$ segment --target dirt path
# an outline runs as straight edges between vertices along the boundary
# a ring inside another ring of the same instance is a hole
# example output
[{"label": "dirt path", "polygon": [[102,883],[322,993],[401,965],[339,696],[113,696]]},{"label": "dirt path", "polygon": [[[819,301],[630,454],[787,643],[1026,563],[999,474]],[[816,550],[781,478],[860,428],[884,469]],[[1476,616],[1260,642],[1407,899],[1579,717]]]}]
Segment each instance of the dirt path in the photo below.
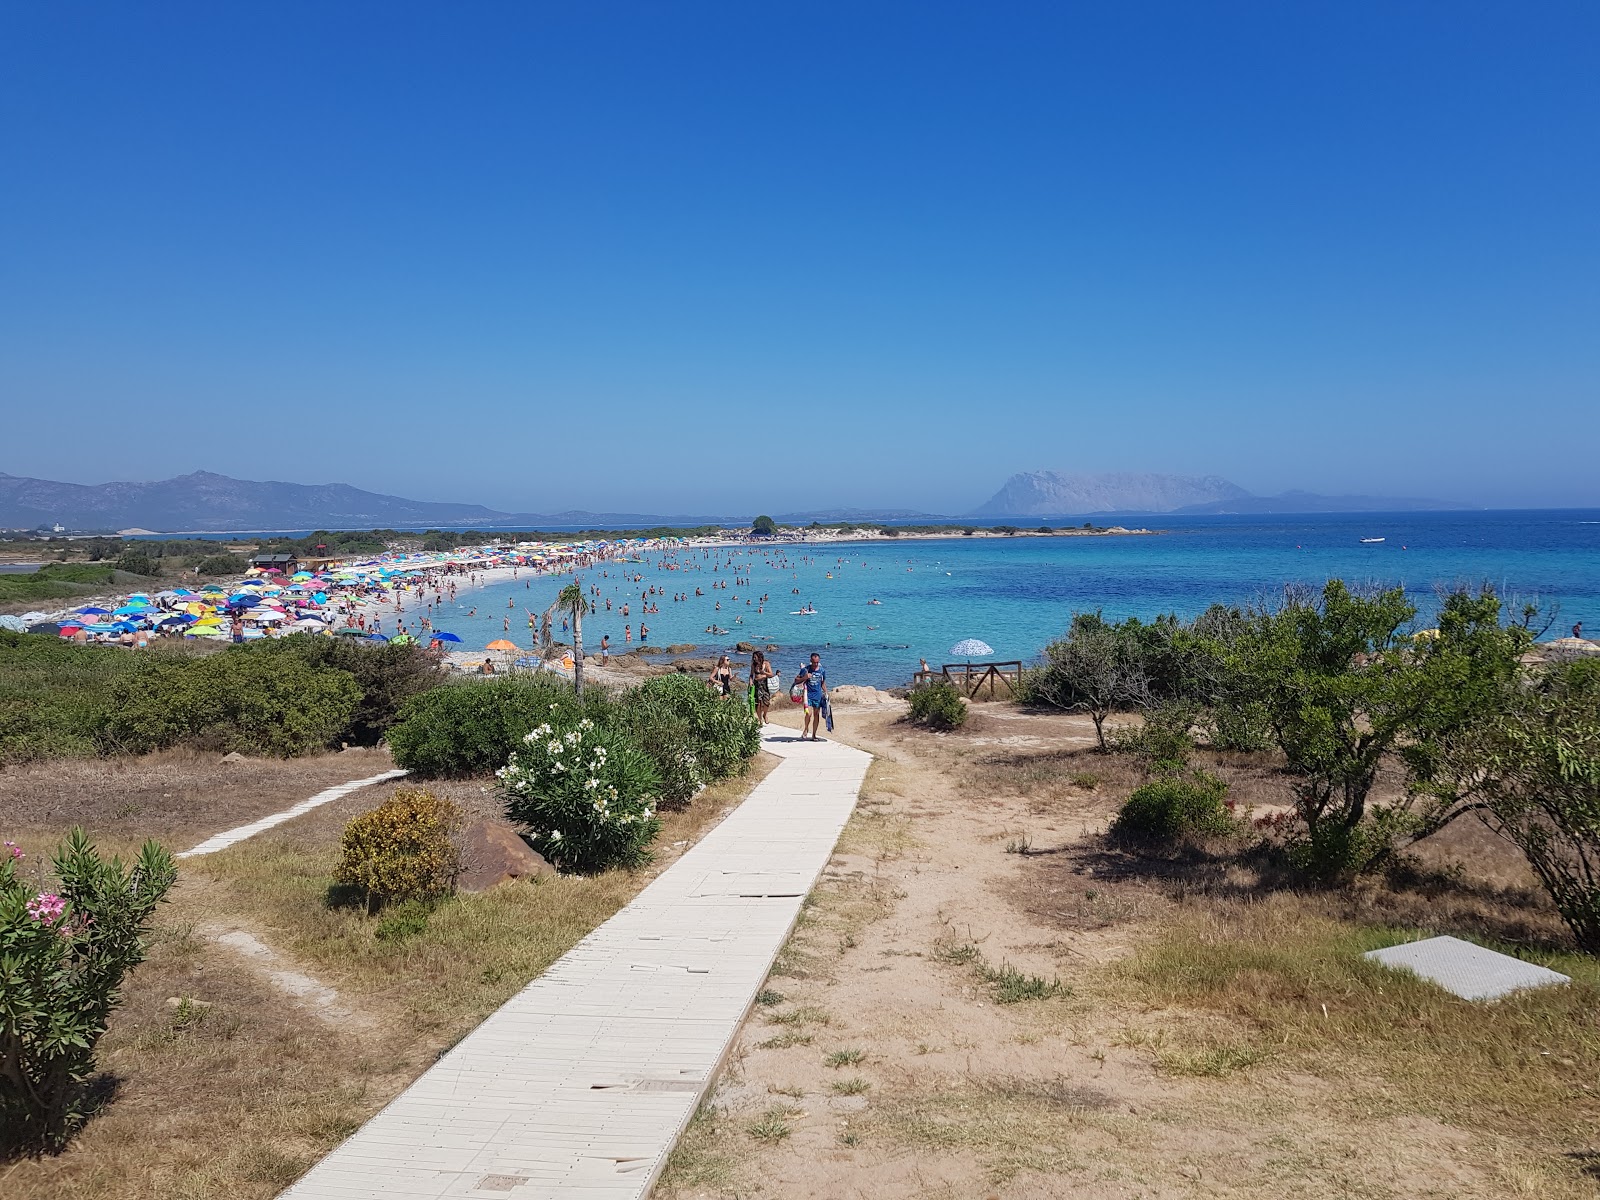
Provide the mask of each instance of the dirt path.
[{"label": "dirt path", "polygon": [[1088,721],[983,708],[959,734],[932,735],[899,722],[900,710],[841,710],[840,735],[878,756],[856,815],[759,1005],[740,1035],[723,1081],[681,1145],[659,1194],[668,1197],[1085,1197],[1304,1196],[1375,1197],[1540,1195],[1544,1177],[1515,1146],[1490,1142],[1406,1109],[1375,1079],[1335,1069],[1321,1074],[1227,1058],[1226,1033],[1204,1015],[1152,1011],[1118,989],[1113,966],[1171,907],[1160,895],[1099,888],[1091,875],[1040,867],[1100,828],[1127,789],[1086,771],[1053,790],[1047,802],[980,782],[997,747],[1052,751],[1091,744]]}]

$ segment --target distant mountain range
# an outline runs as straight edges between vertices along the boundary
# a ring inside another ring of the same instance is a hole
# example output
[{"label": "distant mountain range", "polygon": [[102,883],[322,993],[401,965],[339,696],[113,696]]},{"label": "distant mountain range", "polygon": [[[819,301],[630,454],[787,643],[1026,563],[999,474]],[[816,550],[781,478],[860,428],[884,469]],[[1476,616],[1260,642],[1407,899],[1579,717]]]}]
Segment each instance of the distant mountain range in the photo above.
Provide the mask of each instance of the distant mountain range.
[{"label": "distant mountain range", "polygon": [[[505,513],[481,505],[418,501],[338,484],[312,485],[242,480],[200,471],[163,481],[82,485],[0,474],[0,528],[28,529],[58,525],[70,530],[139,530],[166,533],[388,528],[525,529],[679,526],[747,523],[754,516],[661,515],[570,510],[554,513]],[[1226,479],[1142,473],[1072,474],[1045,471],[1017,474],[970,517],[986,520],[1124,514],[1292,513],[1460,509],[1472,506],[1437,500],[1363,496],[1325,496],[1296,491],[1273,497],[1256,496]],[[914,510],[839,508],[806,512],[772,513],[781,523],[959,520]]]},{"label": "distant mountain range", "polygon": [[[68,529],[118,530],[134,528],[155,532],[212,532],[311,529],[423,528],[532,529],[554,527],[652,526],[665,520],[649,514],[601,513],[576,510],[545,514],[505,513],[479,505],[419,501],[367,491],[343,484],[312,485],[241,480],[200,470],[168,480],[80,485],[0,474],[0,528],[27,528],[60,525]],[[701,524],[707,518],[673,518],[685,524]]]},{"label": "distant mountain range", "polygon": [[1303,491],[1289,491],[1273,497],[1256,496],[1225,478],[1125,472],[1096,474],[1039,471],[1014,474],[991,499],[970,515],[984,518],[1081,516],[1103,514],[1267,514],[1465,509],[1475,506],[1433,499],[1363,496],[1325,496]]}]

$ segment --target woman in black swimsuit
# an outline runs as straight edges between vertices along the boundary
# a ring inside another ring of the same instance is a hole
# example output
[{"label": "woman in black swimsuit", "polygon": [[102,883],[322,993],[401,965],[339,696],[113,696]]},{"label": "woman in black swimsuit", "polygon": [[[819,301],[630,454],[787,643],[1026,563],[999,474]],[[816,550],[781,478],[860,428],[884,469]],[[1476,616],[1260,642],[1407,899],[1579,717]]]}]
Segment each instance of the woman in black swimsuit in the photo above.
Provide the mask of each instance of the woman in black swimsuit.
[{"label": "woman in black swimsuit", "polygon": [[722,696],[726,697],[731,696],[732,672],[728,655],[723,654],[719,658],[710,678],[710,686],[719,691]]}]

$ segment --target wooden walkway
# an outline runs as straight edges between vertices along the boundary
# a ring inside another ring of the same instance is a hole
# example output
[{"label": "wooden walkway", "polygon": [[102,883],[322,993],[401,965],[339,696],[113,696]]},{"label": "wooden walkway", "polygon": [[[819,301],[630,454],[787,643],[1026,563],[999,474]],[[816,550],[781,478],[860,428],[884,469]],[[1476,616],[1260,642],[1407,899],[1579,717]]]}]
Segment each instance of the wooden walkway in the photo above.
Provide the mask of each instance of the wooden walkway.
[{"label": "wooden walkway", "polygon": [[283,1194],[284,1200],[436,1200],[460,1197],[607,1200],[644,1197],[703,1097],[855,805],[871,756],[835,742],[801,743],[794,731],[768,725],[762,746],[783,759],[740,806],[616,914],[479,1026],[366,1125]]},{"label": "wooden walkway", "polygon": [[410,772],[404,769],[393,769],[368,778],[352,781],[329,788],[285,810],[269,815],[249,824],[220,833],[192,848],[173,856],[178,859],[207,855],[219,851],[342,797],[358,789],[405,776]]}]

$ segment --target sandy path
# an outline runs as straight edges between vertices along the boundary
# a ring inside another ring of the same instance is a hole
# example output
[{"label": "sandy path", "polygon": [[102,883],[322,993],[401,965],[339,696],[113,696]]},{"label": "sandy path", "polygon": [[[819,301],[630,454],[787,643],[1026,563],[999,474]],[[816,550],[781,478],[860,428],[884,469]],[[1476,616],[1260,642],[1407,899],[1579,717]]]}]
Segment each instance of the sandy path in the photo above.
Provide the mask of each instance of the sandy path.
[{"label": "sandy path", "polygon": [[[809,915],[774,969],[765,1001],[742,1030],[723,1081],[683,1144],[659,1194],[669,1197],[1091,1197],[1504,1195],[1503,1183],[1462,1160],[1467,1134],[1430,1120],[1371,1109],[1351,1116],[1347,1081],[1329,1082],[1289,1070],[1257,1069],[1214,1080],[1171,1076],[1158,1066],[1159,1025],[1177,1015],[1141,1010],[1119,995],[1107,969],[1161,912],[1160,900],[1109,900],[1093,881],[1038,869],[1045,855],[1102,827],[1116,789],[1073,788],[1047,805],[973,785],[975,762],[1002,747],[1080,748],[1090,735],[1086,721],[1058,716],[1033,718],[998,705],[956,735],[934,735],[896,723],[900,712],[839,708],[839,734],[878,756],[857,812],[814,896]],[[1071,993],[1005,1004],[997,980],[1008,966]]]}]

